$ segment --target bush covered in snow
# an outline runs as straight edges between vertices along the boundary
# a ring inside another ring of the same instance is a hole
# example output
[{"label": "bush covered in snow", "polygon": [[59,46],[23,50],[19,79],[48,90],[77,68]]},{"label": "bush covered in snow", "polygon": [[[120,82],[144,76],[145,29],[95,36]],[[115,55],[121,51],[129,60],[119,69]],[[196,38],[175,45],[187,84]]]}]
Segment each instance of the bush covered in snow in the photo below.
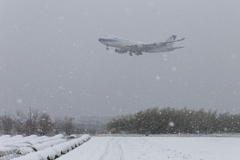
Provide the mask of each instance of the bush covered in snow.
[{"label": "bush covered in snow", "polygon": [[208,112],[202,109],[198,111],[192,110],[185,108],[180,110],[167,107],[169,108],[164,108],[160,109],[158,108],[148,109],[144,111],[137,112],[136,114],[123,116],[115,118],[110,122],[108,124],[108,130],[114,129],[118,133],[146,134],[148,133],[152,134],[185,133],[195,134],[202,133],[240,133],[240,114],[235,115],[228,113],[217,114],[216,110],[213,113],[210,109]]}]

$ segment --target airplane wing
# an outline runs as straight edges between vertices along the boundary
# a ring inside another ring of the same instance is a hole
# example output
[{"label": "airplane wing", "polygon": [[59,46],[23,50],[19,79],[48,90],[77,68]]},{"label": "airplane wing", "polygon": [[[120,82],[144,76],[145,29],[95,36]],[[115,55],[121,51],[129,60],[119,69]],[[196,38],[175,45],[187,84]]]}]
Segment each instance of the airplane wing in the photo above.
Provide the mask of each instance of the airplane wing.
[{"label": "airplane wing", "polygon": [[181,47],[174,47],[168,48],[164,51],[163,52],[175,51],[173,50],[177,49],[184,48],[184,46],[179,46]]},{"label": "airplane wing", "polygon": [[[169,44],[180,41],[182,41],[186,38],[182,38],[182,39],[170,41],[155,43],[149,44],[139,43],[123,44],[122,46],[122,50],[133,52],[146,52],[150,50],[152,48],[166,46]],[[184,47],[169,47],[171,48],[167,48],[166,51],[169,51],[167,50],[171,51],[175,49],[179,49]]]},{"label": "airplane wing", "polygon": [[180,49],[185,47],[183,46],[179,46],[181,47],[173,47],[170,49]]},{"label": "airplane wing", "polygon": [[147,48],[150,47],[154,47],[159,46],[157,47],[168,45],[166,44],[177,42],[182,41],[186,38],[183,38],[178,40],[172,41],[162,42],[150,44],[143,44],[143,46]]}]

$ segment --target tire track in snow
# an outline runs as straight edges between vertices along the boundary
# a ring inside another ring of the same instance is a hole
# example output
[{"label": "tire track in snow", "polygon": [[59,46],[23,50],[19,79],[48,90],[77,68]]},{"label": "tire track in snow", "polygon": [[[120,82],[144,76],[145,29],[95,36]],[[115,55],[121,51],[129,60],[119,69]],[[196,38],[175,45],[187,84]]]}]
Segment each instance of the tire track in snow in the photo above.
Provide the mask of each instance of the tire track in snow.
[{"label": "tire track in snow", "polygon": [[108,140],[107,145],[105,149],[105,151],[103,155],[101,156],[99,160],[104,160],[107,155],[109,151],[109,145],[110,141],[114,140],[113,139],[109,139],[111,140]]},{"label": "tire track in snow", "polygon": [[93,147],[91,147],[91,150],[88,150],[89,146],[88,148],[87,146],[87,151],[89,151],[89,153],[90,153],[94,152],[95,154],[89,154],[91,155],[86,159],[90,160],[94,159],[95,155],[96,154],[97,156],[96,152],[100,152],[102,151],[98,149],[102,147],[103,144],[104,146],[105,142],[106,141],[108,143],[110,140],[107,141],[105,139],[100,140],[102,141],[97,141],[101,143],[95,143],[98,144]]},{"label": "tire track in snow", "polygon": [[120,160],[124,160],[123,157],[123,151],[121,145],[119,144],[119,140],[118,140],[113,139],[109,140],[105,149],[105,151],[103,155],[101,156],[99,160],[113,160],[111,159]]},{"label": "tire track in snow", "polygon": [[121,145],[120,146],[119,141],[116,142],[118,142],[118,146],[120,151],[120,160],[124,160],[123,157],[123,151]]}]

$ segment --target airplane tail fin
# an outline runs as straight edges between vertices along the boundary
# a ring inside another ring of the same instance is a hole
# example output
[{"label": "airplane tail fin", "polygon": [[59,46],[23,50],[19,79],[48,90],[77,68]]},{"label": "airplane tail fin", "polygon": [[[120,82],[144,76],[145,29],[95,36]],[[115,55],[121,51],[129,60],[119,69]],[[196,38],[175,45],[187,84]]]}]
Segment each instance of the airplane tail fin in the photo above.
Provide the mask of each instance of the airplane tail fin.
[{"label": "airplane tail fin", "polygon": [[[166,40],[166,42],[170,42],[175,40],[177,36],[176,35],[172,35],[171,37]],[[173,48],[174,42],[170,43],[167,45],[167,46],[171,48],[172,46]]]},{"label": "airplane tail fin", "polygon": [[175,40],[177,36],[176,35],[172,35],[171,37],[166,40],[166,42],[170,42]]}]

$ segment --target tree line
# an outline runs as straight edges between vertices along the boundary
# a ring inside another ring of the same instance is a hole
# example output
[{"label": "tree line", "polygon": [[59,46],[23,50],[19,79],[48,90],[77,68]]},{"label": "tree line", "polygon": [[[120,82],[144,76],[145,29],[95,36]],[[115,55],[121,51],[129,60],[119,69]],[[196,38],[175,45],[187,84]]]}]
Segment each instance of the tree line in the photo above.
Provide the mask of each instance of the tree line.
[{"label": "tree line", "polygon": [[112,121],[107,124],[107,130],[113,130],[117,133],[142,134],[176,134],[180,133],[185,134],[189,133],[190,134],[196,134],[201,133],[199,134],[222,133],[240,133],[240,114],[230,114],[229,112],[218,114],[217,111],[206,111],[203,109],[197,110],[187,109],[186,107],[182,109],[177,109],[166,107],[161,109],[156,107],[156,108],[149,109],[132,114],[120,116],[113,118]]},{"label": "tree line", "polygon": [[32,108],[29,108],[28,113],[26,114],[19,110],[17,110],[15,114],[9,114],[5,113],[4,115],[0,116],[0,134],[9,135],[17,135],[15,134],[24,135],[34,135],[32,134],[41,135],[52,135],[62,133],[69,135],[76,132],[77,130],[74,123],[73,122],[73,118],[69,117],[57,117],[53,120],[48,113],[44,112],[40,112],[36,109]]}]

